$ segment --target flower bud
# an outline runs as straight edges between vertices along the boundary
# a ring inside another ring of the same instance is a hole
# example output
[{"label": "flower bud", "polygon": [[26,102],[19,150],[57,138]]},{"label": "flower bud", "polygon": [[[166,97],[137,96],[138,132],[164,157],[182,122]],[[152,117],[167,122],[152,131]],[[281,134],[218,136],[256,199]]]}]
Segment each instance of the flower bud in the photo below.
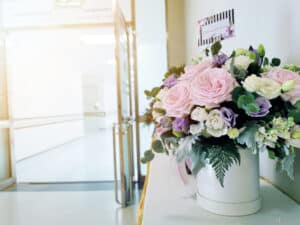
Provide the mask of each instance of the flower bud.
[{"label": "flower bud", "polygon": [[293,131],[292,136],[291,134],[292,139],[299,139],[300,137],[300,131]]},{"label": "flower bud", "polygon": [[281,88],[283,92],[288,92],[292,90],[295,86],[296,85],[296,81],[294,80],[289,80],[283,83]]},{"label": "flower bud", "polygon": [[261,44],[260,44],[257,49],[257,52],[260,57],[264,57],[265,55],[265,50],[263,45]]},{"label": "flower bud", "polygon": [[228,134],[229,138],[234,139],[238,137],[240,133],[238,129],[234,128],[230,128],[229,130],[228,128]]}]

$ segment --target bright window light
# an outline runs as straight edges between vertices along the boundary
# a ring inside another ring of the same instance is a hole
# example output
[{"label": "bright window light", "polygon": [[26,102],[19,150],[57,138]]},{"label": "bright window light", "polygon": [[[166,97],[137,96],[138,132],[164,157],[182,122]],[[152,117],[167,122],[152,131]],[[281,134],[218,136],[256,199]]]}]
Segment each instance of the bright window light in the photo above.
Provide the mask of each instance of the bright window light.
[{"label": "bright window light", "polygon": [[83,44],[90,45],[110,45],[114,44],[114,35],[107,35],[109,34],[103,35],[99,34],[95,34],[93,35],[85,35],[80,38],[80,39]]},{"label": "bright window light", "polygon": [[56,0],[56,5],[59,7],[80,7],[82,4],[82,0]]}]

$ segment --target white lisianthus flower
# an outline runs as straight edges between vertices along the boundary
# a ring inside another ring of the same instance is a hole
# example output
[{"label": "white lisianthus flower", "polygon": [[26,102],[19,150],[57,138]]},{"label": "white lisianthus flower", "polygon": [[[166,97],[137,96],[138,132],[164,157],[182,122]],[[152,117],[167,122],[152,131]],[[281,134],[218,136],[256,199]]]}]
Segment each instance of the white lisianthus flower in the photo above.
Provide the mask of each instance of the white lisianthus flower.
[{"label": "white lisianthus flower", "polygon": [[198,124],[192,124],[190,127],[190,131],[189,131],[192,135],[196,135],[201,133],[205,128],[205,126],[203,122],[199,122]]},{"label": "white lisianthus flower", "polygon": [[220,137],[227,134],[228,130],[228,128],[226,125],[225,121],[223,120],[222,113],[218,110],[214,109],[216,110],[212,110],[208,115],[208,117],[206,123],[206,132],[215,137]]},{"label": "white lisianthus flower", "polygon": [[256,93],[263,97],[264,97],[270,100],[271,99],[277,98],[281,93],[281,85],[277,82],[269,78],[261,78],[260,81],[261,83],[259,89]]},{"label": "white lisianthus flower", "polygon": [[202,122],[206,120],[208,116],[208,114],[206,110],[204,110],[206,109],[201,107],[197,107],[192,111],[191,115],[191,119],[197,121]]},{"label": "white lisianthus flower", "polygon": [[252,76],[247,77],[243,83],[243,87],[248,91],[251,92],[255,92],[261,96],[266,98],[270,100],[280,96],[281,92],[281,85],[273,79],[264,77],[259,77],[255,75],[250,75]]},{"label": "white lisianthus flower", "polygon": [[253,75],[248,76],[244,81],[243,83],[243,87],[248,91],[251,92],[255,92],[259,90],[260,86],[261,86],[260,81],[261,78],[253,74]]},{"label": "white lisianthus flower", "polygon": [[[234,57],[234,66],[238,67],[236,68],[247,70],[247,69],[249,66],[254,60],[252,59],[247,56],[243,55],[239,55],[239,56]],[[232,59],[228,60],[225,64],[225,68],[229,71],[230,71]]]}]

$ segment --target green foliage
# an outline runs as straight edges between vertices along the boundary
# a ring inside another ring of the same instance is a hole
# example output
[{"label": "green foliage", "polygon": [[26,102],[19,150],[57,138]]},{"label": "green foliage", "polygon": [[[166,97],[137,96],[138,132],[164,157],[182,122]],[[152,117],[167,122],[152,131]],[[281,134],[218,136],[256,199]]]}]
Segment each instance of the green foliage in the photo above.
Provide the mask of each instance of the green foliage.
[{"label": "green foliage", "polygon": [[245,79],[247,75],[248,72],[246,72],[248,71],[241,68],[239,68],[233,65],[232,67],[232,71],[231,71],[234,76],[235,77],[237,81],[241,81]]},{"label": "green foliage", "polygon": [[260,65],[256,62],[252,62],[249,66],[247,70],[248,70],[248,74],[259,74],[260,69]]},{"label": "green foliage", "polygon": [[153,108],[153,112],[154,111],[160,114],[165,115],[166,113],[166,111],[164,109],[160,108]]},{"label": "green foliage", "polygon": [[153,151],[157,153],[163,153],[165,150],[163,145],[161,141],[160,140],[157,140],[153,141],[151,146]]},{"label": "green foliage", "polygon": [[294,163],[296,154],[295,153],[291,153],[285,157],[280,161],[281,169],[282,171],[286,172],[290,179],[293,180],[294,180]]},{"label": "green foliage", "polygon": [[216,41],[216,42],[212,44],[211,48],[211,52],[213,56],[217,55],[221,49],[222,47],[221,42],[220,41]]},{"label": "green foliage", "polygon": [[154,159],[154,155],[152,151],[153,150],[148,150],[144,152],[144,155],[142,159],[141,160],[142,163],[145,164],[153,160]]},{"label": "green foliage", "polygon": [[291,64],[292,65],[286,65],[282,68],[289,70],[300,74],[300,67],[299,67],[295,65]]},{"label": "green foliage", "polygon": [[255,61],[256,61],[256,57],[257,57],[255,53],[251,51],[248,51],[246,55],[251,59]]},{"label": "green foliage", "polygon": [[196,175],[200,169],[204,166],[206,160],[211,165],[215,172],[216,176],[219,181],[221,186],[224,187],[224,178],[226,173],[230,168],[234,164],[240,164],[240,155],[236,146],[234,142],[227,138],[221,138],[216,145],[215,139],[211,139],[207,138],[208,139],[202,139],[196,142],[192,147],[192,154],[191,159],[193,163],[193,167],[192,172]]},{"label": "green foliage", "polygon": [[169,69],[165,74],[164,77],[165,79],[172,75],[175,75],[176,78],[177,76],[177,78],[181,76],[183,73],[184,75],[184,71],[185,65],[181,65],[179,66],[174,66],[170,68]]},{"label": "green foliage", "polygon": [[281,64],[281,60],[278,58],[272,58],[271,62],[271,66],[274,67],[279,66]]},{"label": "green foliage", "polygon": [[146,90],[144,92],[147,97],[148,98],[152,98],[150,97],[155,98],[158,93],[159,93],[160,89],[159,87],[155,87],[151,90],[152,91]]},{"label": "green foliage", "polygon": [[269,59],[266,57],[265,57],[263,62],[263,66],[268,66],[269,64]]},{"label": "green foliage", "polygon": [[275,152],[271,150],[268,150],[268,155],[270,159],[275,160],[276,158]]},{"label": "green foliage", "polygon": [[288,112],[288,116],[293,118],[295,123],[300,123],[300,109],[293,109]]},{"label": "green foliage", "polygon": [[173,130],[172,133],[175,137],[180,138],[184,136],[185,135],[181,132]]},{"label": "green foliage", "polygon": [[232,94],[232,99],[236,104],[240,96],[244,94],[245,92],[244,88],[240,86],[237,87],[233,90],[231,94]]},{"label": "green foliage", "polygon": [[242,109],[246,110],[245,111],[248,115],[252,113],[258,112],[260,109],[258,105],[255,100],[255,98],[253,94],[249,92],[246,92],[246,94],[240,95],[237,101],[237,104],[238,108]]},{"label": "green foliage", "polygon": [[236,139],[239,144],[241,145],[245,145],[246,147],[254,152],[258,151],[257,150],[256,139],[256,134],[260,126],[255,122],[253,121],[254,122],[249,122],[245,124],[245,130],[241,132],[238,138]]}]

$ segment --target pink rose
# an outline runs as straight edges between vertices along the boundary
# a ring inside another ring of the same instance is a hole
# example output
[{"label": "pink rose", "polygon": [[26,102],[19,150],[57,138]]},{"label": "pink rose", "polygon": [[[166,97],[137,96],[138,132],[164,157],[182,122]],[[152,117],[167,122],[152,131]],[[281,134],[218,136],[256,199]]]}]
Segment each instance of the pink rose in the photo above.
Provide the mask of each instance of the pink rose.
[{"label": "pink rose", "polygon": [[184,81],[179,81],[176,85],[169,89],[162,101],[163,105],[163,107],[166,111],[166,115],[170,117],[183,117],[188,114],[189,114],[193,105],[192,104],[190,94],[190,86],[188,82]]},{"label": "pink rose", "polygon": [[189,65],[185,67],[185,74],[179,79],[184,80],[191,80],[196,75],[194,74],[200,73],[209,68],[212,68],[213,65],[212,60],[208,59],[208,60],[203,61],[198,64],[194,65]]},{"label": "pink rose", "polygon": [[289,101],[293,104],[295,104],[299,99],[300,101],[300,75],[298,75],[298,74],[288,70],[278,68],[274,68],[276,69],[273,69],[264,75],[264,76],[272,79],[276,81],[282,85],[284,83],[290,80],[294,80],[296,83],[293,89],[281,95],[281,96],[285,101]]},{"label": "pink rose", "polygon": [[231,93],[236,86],[236,82],[234,78],[225,69],[221,68],[209,68],[201,73],[197,73],[191,82],[191,90],[192,102],[196,105],[212,107],[218,106],[221,103],[227,100],[231,100]]}]

